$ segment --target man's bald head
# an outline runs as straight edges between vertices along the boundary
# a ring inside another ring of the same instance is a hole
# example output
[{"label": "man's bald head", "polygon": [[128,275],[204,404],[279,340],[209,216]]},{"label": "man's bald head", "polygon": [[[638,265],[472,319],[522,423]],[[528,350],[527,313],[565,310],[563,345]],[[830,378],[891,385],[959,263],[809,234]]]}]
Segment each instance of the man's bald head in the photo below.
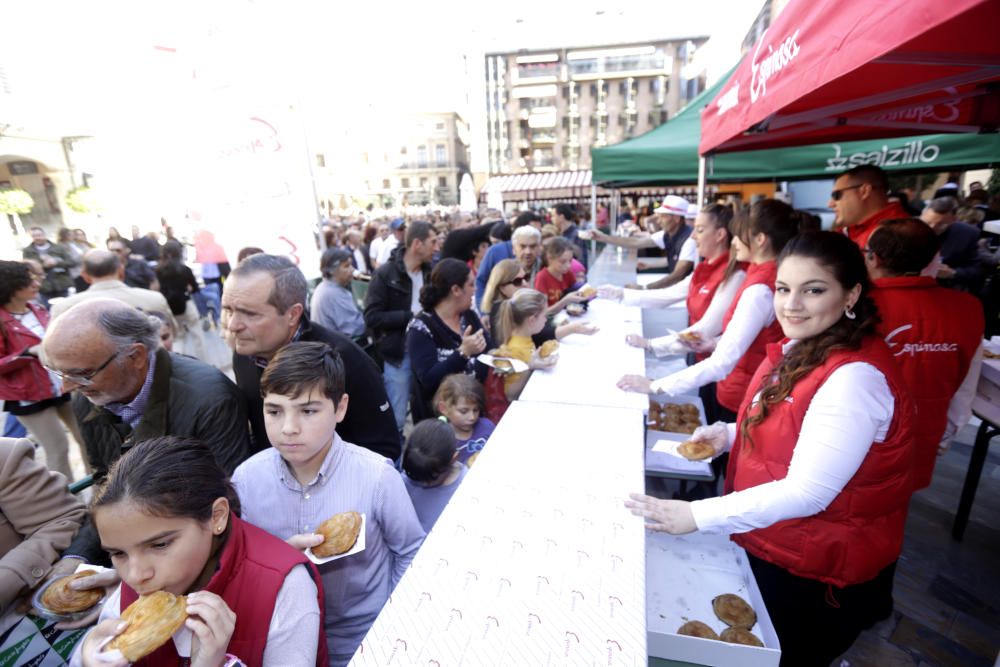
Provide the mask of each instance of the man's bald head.
[{"label": "man's bald head", "polygon": [[94,280],[109,279],[117,278],[121,267],[121,262],[115,253],[104,249],[93,249],[84,254],[83,261],[83,273],[90,278]]}]

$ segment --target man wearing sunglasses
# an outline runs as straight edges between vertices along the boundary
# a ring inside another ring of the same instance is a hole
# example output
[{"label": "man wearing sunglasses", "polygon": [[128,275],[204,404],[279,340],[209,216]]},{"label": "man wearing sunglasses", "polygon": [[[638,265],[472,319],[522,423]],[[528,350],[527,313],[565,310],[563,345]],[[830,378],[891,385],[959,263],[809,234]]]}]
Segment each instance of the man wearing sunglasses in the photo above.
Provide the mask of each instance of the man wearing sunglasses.
[{"label": "man wearing sunglasses", "polygon": [[834,228],[843,230],[860,248],[864,249],[872,232],[884,221],[911,217],[898,201],[889,201],[887,174],[880,168],[873,165],[860,165],[845,172],[836,179],[828,206],[835,214]]}]

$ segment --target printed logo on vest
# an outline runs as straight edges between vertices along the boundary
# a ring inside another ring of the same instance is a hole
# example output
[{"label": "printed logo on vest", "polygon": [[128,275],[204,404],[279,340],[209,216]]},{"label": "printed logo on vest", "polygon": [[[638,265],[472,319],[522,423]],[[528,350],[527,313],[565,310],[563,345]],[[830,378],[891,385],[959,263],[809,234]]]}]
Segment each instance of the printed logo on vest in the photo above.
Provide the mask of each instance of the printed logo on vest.
[{"label": "printed logo on vest", "polygon": [[907,324],[899,327],[887,334],[884,340],[896,357],[908,354],[912,357],[918,353],[931,352],[958,352],[958,343],[928,343],[922,342],[906,343],[894,342],[893,340],[897,335],[913,328],[913,324]]}]

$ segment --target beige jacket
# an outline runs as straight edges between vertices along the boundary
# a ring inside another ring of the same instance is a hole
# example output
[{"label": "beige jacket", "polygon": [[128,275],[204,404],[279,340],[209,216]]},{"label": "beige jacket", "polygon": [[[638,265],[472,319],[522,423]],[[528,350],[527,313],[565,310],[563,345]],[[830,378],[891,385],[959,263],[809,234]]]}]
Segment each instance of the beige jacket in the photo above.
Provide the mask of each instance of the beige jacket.
[{"label": "beige jacket", "polygon": [[0,438],[0,609],[6,608],[22,591],[38,584],[49,572],[52,565],[72,540],[86,516],[86,510],[82,502],[68,492],[66,478],[61,474],[53,472],[34,460],[34,447],[28,439]]},{"label": "beige jacket", "polygon": [[109,298],[119,300],[147,313],[158,311],[165,314],[172,319],[171,311],[164,296],[161,292],[127,286],[124,282],[116,279],[94,281],[87,290],[62,299],[53,300],[50,310],[52,320],[76,304],[89,299],[102,298]]}]

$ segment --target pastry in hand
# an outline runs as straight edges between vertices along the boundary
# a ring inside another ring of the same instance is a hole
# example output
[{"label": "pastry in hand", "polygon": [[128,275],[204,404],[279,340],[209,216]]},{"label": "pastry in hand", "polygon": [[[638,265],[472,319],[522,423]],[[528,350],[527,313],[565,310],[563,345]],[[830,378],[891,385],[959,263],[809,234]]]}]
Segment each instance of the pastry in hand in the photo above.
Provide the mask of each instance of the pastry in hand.
[{"label": "pastry in hand", "polygon": [[72,575],[60,578],[47,587],[41,598],[41,603],[46,609],[59,614],[66,614],[80,612],[95,606],[102,598],[105,590],[101,588],[82,590],[75,590],[69,586],[72,581],[97,574],[96,570],[83,570]]},{"label": "pastry in hand", "polygon": [[696,331],[682,331],[677,334],[677,337],[681,340],[692,343],[696,342],[701,341],[702,337],[700,333]]},{"label": "pastry in hand", "polygon": [[587,285],[578,291],[578,294],[582,297],[589,299],[597,296],[597,290],[591,286]]},{"label": "pastry in hand", "polygon": [[543,343],[539,349],[539,354],[541,358],[546,358],[557,352],[559,348],[559,344],[557,340],[553,339]]},{"label": "pastry in hand", "polygon": [[719,636],[711,627],[700,621],[689,621],[684,624],[678,629],[676,634],[714,640],[719,640]]},{"label": "pastry in hand", "polygon": [[741,627],[730,627],[723,631],[720,636],[721,640],[730,643],[754,646],[763,648],[765,646],[761,640],[749,631]]},{"label": "pastry in hand", "polygon": [[168,641],[171,637],[184,623],[187,617],[185,596],[176,596],[165,591],[159,591],[148,595],[141,596],[121,614],[121,620],[129,622],[127,628],[107,645],[107,650],[119,650],[129,663],[134,663],[151,653]]},{"label": "pastry in hand", "polygon": [[513,366],[511,362],[507,359],[495,358],[493,364],[495,370],[503,372],[509,372],[513,370]]},{"label": "pastry in hand", "polygon": [[312,554],[322,559],[347,552],[354,546],[359,534],[362,522],[361,515],[355,511],[350,511],[337,514],[321,524],[315,532],[325,537],[324,543],[312,548]]},{"label": "pastry in hand", "polygon": [[713,457],[715,453],[714,447],[708,442],[697,440],[688,440],[679,445],[677,449],[678,453],[688,460],[697,461],[708,459]]},{"label": "pastry in hand", "polygon": [[739,596],[732,594],[723,594],[713,599],[712,605],[717,617],[729,626],[750,629],[757,621],[756,613],[748,603]]}]

